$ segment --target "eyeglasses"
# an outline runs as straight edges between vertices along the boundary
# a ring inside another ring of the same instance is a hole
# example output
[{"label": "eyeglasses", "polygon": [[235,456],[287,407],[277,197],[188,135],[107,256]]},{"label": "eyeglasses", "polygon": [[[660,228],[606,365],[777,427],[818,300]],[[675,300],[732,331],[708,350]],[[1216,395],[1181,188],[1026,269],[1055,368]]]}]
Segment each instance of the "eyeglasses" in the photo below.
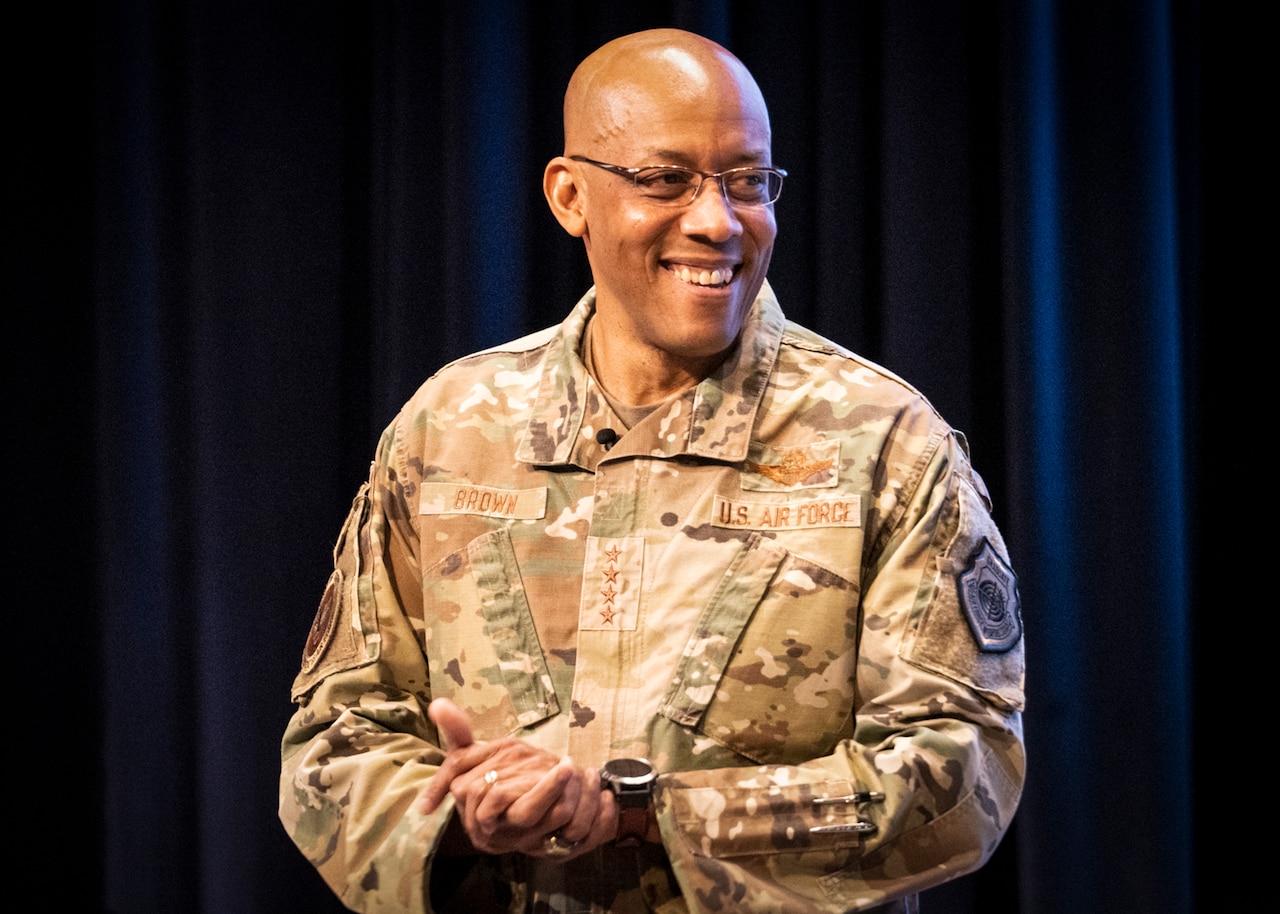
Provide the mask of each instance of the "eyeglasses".
[{"label": "eyeglasses", "polygon": [[638,167],[626,167],[594,160],[583,156],[573,155],[570,159],[592,165],[629,179],[643,197],[661,205],[683,206],[691,203],[697,196],[706,180],[711,179],[717,182],[725,199],[733,205],[746,206],[761,206],[773,204],[779,197],[787,171],[771,167],[751,166],[735,168],[716,173],[706,173],[680,166],[662,165]]}]

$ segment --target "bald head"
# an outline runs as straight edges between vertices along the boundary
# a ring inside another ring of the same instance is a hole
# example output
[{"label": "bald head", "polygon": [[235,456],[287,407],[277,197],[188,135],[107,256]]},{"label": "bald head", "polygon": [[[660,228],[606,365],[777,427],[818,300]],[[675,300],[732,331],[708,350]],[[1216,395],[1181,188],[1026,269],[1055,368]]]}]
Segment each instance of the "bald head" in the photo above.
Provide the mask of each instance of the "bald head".
[{"label": "bald head", "polygon": [[[544,169],[543,192],[554,215],[566,232],[583,240],[594,281],[594,311],[590,336],[597,381],[620,402],[635,405],[656,403],[705,378],[731,352],[765,279],[777,230],[772,201],[763,204],[742,193],[744,185],[759,189],[762,169],[773,175],[770,124],[762,94],[746,67],[723,47],[698,35],[672,28],[634,33],[605,44],[580,64],[565,94],[565,150]],[[716,181],[694,180],[697,174],[716,176]]]},{"label": "bald head", "polygon": [[574,72],[567,89],[564,102],[565,154],[591,154],[626,132],[633,123],[659,109],[685,104],[732,100],[740,104],[748,115],[768,123],[767,109],[757,84],[742,62],[719,44],[696,34],[676,29],[655,29],[623,36],[608,42],[585,59]]}]

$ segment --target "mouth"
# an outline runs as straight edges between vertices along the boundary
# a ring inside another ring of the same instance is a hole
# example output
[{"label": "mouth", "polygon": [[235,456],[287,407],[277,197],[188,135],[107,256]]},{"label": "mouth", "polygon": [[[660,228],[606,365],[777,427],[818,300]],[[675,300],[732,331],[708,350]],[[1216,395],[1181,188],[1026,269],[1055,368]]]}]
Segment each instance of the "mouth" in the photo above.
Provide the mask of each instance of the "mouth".
[{"label": "mouth", "polygon": [[725,288],[732,282],[740,266],[725,266],[713,268],[697,267],[681,264],[671,264],[666,267],[677,279],[684,283],[704,288]]}]

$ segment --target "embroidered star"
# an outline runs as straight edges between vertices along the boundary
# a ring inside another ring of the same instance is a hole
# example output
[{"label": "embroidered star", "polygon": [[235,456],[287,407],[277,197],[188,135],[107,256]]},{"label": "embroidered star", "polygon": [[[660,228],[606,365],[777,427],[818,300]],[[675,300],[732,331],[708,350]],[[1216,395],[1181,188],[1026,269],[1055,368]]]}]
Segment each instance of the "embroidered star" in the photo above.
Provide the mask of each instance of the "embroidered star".
[{"label": "embroidered star", "polygon": [[606,603],[612,604],[618,592],[610,586],[605,590],[601,591],[602,596],[604,597]]},{"label": "embroidered star", "polygon": [[617,561],[621,554],[621,550],[614,544],[605,554],[610,562],[617,562]]},{"label": "embroidered star", "polygon": [[747,461],[747,467],[752,471],[783,485],[793,485],[817,473],[822,472],[832,467],[834,462],[832,459],[813,461],[807,459],[803,450],[798,449],[787,452],[777,464],[770,465]]},{"label": "embroidered star", "polygon": [[611,567],[604,569],[603,574],[607,581],[615,583],[620,570],[616,567]]},{"label": "embroidered star", "polygon": [[610,606],[600,610],[604,623],[612,624],[615,616],[617,614],[617,610]]}]

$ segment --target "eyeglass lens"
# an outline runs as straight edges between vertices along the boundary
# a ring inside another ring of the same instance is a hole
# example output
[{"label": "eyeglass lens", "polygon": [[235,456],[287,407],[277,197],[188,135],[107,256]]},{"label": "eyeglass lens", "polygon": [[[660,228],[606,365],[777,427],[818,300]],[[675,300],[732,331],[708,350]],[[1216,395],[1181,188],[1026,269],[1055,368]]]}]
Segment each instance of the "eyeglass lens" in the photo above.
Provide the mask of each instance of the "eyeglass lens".
[{"label": "eyeglass lens", "polygon": [[[635,186],[645,196],[664,203],[682,204],[691,201],[699,191],[703,178],[701,174],[692,170],[674,167],[657,167],[642,170],[634,175]],[[735,203],[745,205],[763,205],[774,202],[781,193],[782,176],[768,169],[741,168],[731,170],[716,176],[726,197]]]}]

